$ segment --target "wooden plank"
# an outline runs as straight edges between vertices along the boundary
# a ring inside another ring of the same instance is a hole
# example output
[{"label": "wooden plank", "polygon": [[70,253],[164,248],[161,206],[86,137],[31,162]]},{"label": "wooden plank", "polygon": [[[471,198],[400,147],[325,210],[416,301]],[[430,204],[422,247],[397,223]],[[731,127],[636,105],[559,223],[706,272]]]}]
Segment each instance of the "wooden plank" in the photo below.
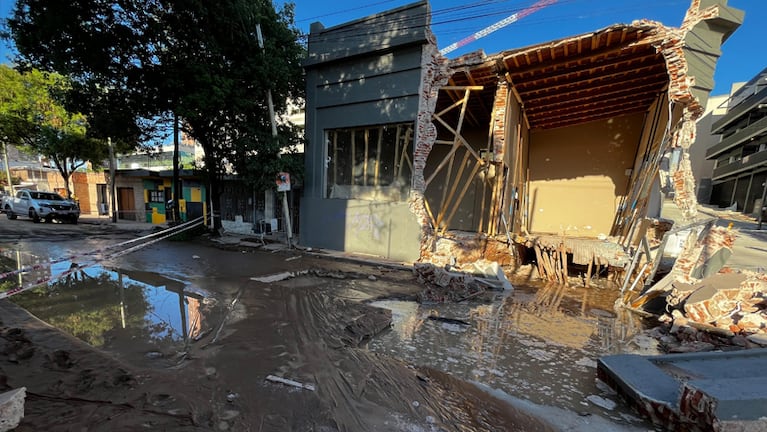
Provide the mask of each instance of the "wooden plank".
[{"label": "wooden plank", "polygon": [[586,277],[584,282],[584,286],[586,287],[590,287],[591,276],[593,268],[594,261],[594,257],[592,256],[589,262],[587,269]]},{"label": "wooden plank", "polygon": [[[433,118],[444,125],[454,136],[454,142],[450,152],[437,167],[430,177],[425,181],[426,187],[427,187],[435,177],[444,167],[448,158],[452,158],[461,142],[472,152],[474,151],[471,147],[460,134],[462,128],[462,124],[465,117],[467,102],[470,94],[470,90],[466,90],[464,97],[458,105],[455,104],[450,108],[461,105],[461,112],[456,129],[454,129],[440,116],[446,112],[444,109],[441,113],[433,115]],[[480,159],[479,155],[474,152],[476,159]]]},{"label": "wooden plank", "polygon": [[567,253],[565,248],[564,243],[560,243],[559,250],[560,248],[561,268],[563,281],[566,285],[569,279],[568,276]]},{"label": "wooden plank", "polygon": [[368,180],[368,171],[369,149],[369,129],[365,128],[363,133],[364,141],[364,151],[363,155],[364,159],[363,164],[364,162],[363,169],[363,186],[367,186]]},{"label": "wooden plank", "polygon": [[374,174],[374,185],[379,187],[380,180],[379,175],[380,177],[380,158],[382,150],[383,127],[378,127],[378,135],[376,157],[375,161]]},{"label": "wooden plank", "polygon": [[437,228],[435,221],[435,219],[432,211],[427,199],[424,195],[423,200],[425,208],[427,212],[428,217],[429,217],[432,228],[436,230]]},{"label": "wooden plank", "polygon": [[395,142],[395,153],[393,161],[394,163],[393,171],[394,169],[395,178],[399,177],[401,173],[399,162],[399,147],[401,136],[400,137],[402,125],[397,125],[396,129]]},{"label": "wooden plank", "polygon": [[[464,186],[452,210],[449,215],[445,220],[445,227],[448,227],[451,220],[457,210],[467,191],[473,182],[470,180],[465,182]],[[476,161],[474,167],[468,179],[473,179],[477,173],[479,168],[482,165]]]},{"label": "wooden plank", "polygon": [[352,130],[351,135],[351,162],[352,160],[351,169],[351,185],[354,185],[356,181],[355,177],[356,157],[356,135],[355,130]]},{"label": "wooden plank", "polygon": [[338,150],[337,146],[338,132],[331,132],[333,135],[333,184],[338,184],[338,177],[337,173],[338,167]]},{"label": "wooden plank", "polygon": [[545,271],[544,268],[543,260],[540,248],[538,244],[534,244],[534,249],[536,256],[536,260],[539,276],[542,279],[546,277]]},{"label": "wooden plank", "polygon": [[477,160],[481,160],[481,157],[479,155],[463,137],[454,129],[450,126],[441,118],[437,117],[435,119],[445,126],[450,132],[454,134],[457,140],[462,144],[474,155]]},{"label": "wooden plank", "polygon": [[412,174],[413,167],[410,161],[407,150],[410,143],[410,139],[412,135],[412,128],[408,127],[405,132],[403,139],[403,145],[402,150],[400,154],[399,168],[398,177],[401,176],[402,168],[404,164],[404,160],[407,160],[409,164],[411,169]]},{"label": "wooden plank", "polygon": [[[456,191],[462,177],[466,164],[467,166],[468,158],[469,154],[466,152],[461,162],[455,181],[454,181],[449,194],[443,196],[443,200],[441,203],[441,207],[440,212],[437,218],[437,222],[438,226],[441,226],[442,220],[445,214],[449,208],[455,192]],[[471,177],[467,180],[471,183]],[[443,191],[443,192],[447,191],[447,186]]]},{"label": "wooden plank", "polygon": [[480,91],[484,89],[484,87],[482,86],[476,85],[478,86],[444,86],[439,88],[439,90],[452,91]]},{"label": "wooden plank", "polygon": [[426,188],[431,183],[436,176],[449,161],[460,146],[459,141],[454,141],[453,146],[447,155],[443,159],[434,171],[425,182]]}]

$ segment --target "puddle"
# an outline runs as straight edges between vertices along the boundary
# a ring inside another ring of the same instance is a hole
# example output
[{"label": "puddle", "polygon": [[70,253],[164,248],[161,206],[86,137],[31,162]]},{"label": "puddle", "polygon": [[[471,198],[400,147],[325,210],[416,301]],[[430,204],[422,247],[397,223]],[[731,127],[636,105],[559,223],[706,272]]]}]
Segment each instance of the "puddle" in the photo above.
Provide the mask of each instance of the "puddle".
[{"label": "puddle", "polygon": [[596,360],[603,355],[617,353],[657,354],[653,341],[632,338],[642,329],[641,322],[634,315],[617,316],[612,309],[614,293],[606,290],[566,288],[554,285],[540,288],[517,287],[512,295],[487,304],[467,304],[461,303],[422,305],[409,301],[375,301],[370,304],[392,310],[392,330],[376,337],[368,344],[371,350],[400,358],[408,362],[437,369],[469,381],[475,382],[537,404],[565,409],[584,415],[595,414],[623,424],[644,425],[643,421],[606,389],[598,388],[596,381]]},{"label": "puddle", "polygon": [[1,281],[7,288],[19,286],[25,287],[42,283],[36,287],[13,296],[11,300],[40,319],[91,345],[137,365],[163,367],[176,363],[178,354],[185,350],[186,344],[192,343],[220,322],[223,307],[203,290],[184,282],[155,273],[113,268],[96,265],[84,268],[73,267],[72,261],[49,262],[37,255],[6,250],[1,251],[6,264],[11,260],[29,270],[14,275]]}]

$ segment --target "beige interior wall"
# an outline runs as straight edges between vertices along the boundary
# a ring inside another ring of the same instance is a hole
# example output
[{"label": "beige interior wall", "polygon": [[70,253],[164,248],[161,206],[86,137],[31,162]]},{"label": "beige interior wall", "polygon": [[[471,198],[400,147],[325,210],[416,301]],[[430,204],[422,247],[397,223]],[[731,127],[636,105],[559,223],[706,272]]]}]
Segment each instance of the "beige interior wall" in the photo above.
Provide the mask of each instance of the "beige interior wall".
[{"label": "beige interior wall", "polygon": [[626,191],[642,130],[644,113],[638,113],[579,125],[548,130],[531,131],[529,150],[529,170],[530,174],[529,197],[529,224],[531,232],[591,237],[610,233],[617,208]]}]

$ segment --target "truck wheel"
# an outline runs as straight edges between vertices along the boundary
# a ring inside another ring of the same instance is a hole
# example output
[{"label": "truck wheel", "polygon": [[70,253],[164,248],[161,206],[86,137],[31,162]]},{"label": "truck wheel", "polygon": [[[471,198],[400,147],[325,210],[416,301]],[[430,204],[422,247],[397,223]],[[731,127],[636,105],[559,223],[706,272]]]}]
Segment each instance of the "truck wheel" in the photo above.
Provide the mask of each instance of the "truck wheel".
[{"label": "truck wheel", "polygon": [[70,222],[73,224],[78,224],[78,216],[74,215],[72,217],[71,215]]},{"label": "truck wheel", "polygon": [[30,208],[29,211],[29,217],[34,223],[38,223],[40,222],[40,218],[34,208]]},{"label": "truck wheel", "polygon": [[13,212],[10,206],[6,206],[5,210],[6,212],[7,218],[10,220],[15,220],[17,217]]}]

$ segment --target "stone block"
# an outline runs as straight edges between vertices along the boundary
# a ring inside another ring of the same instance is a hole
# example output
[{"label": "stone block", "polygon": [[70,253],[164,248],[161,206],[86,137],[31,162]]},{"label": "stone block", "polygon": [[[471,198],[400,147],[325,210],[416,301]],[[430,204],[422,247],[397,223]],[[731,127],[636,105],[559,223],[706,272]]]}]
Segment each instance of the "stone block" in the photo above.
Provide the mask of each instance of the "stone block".
[{"label": "stone block", "polygon": [[26,393],[26,387],[22,387],[0,394],[0,432],[5,432],[15,429],[19,424],[24,415],[24,404]]}]

